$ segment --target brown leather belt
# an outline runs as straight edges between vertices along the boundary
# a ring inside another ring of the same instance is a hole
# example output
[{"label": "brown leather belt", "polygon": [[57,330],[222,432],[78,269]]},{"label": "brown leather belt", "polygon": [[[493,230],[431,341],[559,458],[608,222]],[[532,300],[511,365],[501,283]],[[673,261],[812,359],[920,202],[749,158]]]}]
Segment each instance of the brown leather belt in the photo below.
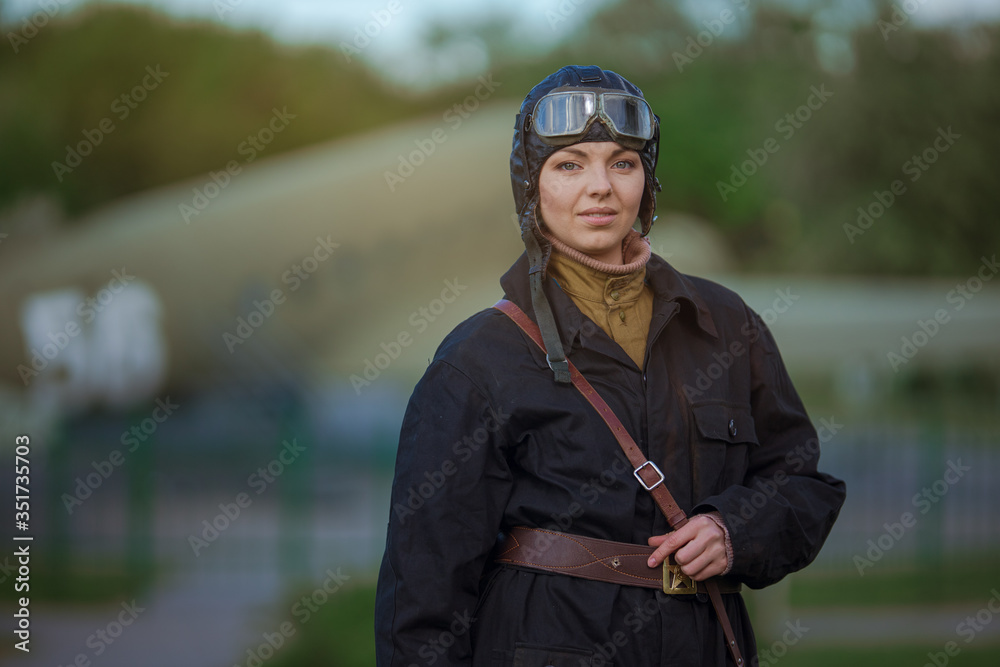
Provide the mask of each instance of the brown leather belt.
[{"label": "brown leather belt", "polygon": [[[649,546],[631,544],[525,527],[516,527],[507,532],[494,557],[495,562],[617,584],[659,589],[669,594],[707,593],[705,582],[697,582],[681,572],[679,566],[665,561],[661,571],[647,566],[647,560],[656,548]],[[735,593],[740,591],[741,585],[738,581],[724,577],[715,577],[720,593]]]}]

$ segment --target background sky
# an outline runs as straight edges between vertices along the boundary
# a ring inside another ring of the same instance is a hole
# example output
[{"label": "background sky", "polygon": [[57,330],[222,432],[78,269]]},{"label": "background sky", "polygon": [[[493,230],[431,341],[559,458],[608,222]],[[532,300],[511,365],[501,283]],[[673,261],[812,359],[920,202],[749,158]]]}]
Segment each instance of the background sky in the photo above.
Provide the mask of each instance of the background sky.
[{"label": "background sky", "polygon": [[[418,87],[452,81],[486,72],[490,65],[487,50],[477,37],[462,33],[467,26],[484,23],[493,18],[514,19],[518,38],[542,51],[553,48],[599,8],[612,4],[614,0],[513,0],[500,4],[483,0],[395,0],[399,12],[382,28],[364,49],[364,57],[394,83]],[[117,3],[155,7],[179,17],[210,19],[235,27],[261,29],[282,42],[334,44],[347,43],[373,19],[373,13],[385,12],[390,0],[337,1],[305,0],[121,0]],[[910,16],[914,25],[946,24],[961,26],[985,20],[1000,20],[1000,3],[995,0],[920,0],[919,9]],[[833,3],[822,0],[769,0],[768,4],[805,9],[826,5],[830,8],[821,13],[833,29],[845,30],[877,20],[868,0],[843,0]],[[685,0],[682,4],[692,23],[717,17],[723,9],[736,5],[738,0]],[[41,9],[38,0],[9,0],[2,4],[9,19],[33,14]],[[447,48],[426,49],[427,39],[435,27],[452,28],[459,34],[449,37]],[[85,4],[85,0],[68,0],[61,5],[71,9]],[[741,35],[734,31],[725,38],[736,38]],[[765,3],[754,0],[750,6]],[[383,33],[391,38],[378,39]]]}]

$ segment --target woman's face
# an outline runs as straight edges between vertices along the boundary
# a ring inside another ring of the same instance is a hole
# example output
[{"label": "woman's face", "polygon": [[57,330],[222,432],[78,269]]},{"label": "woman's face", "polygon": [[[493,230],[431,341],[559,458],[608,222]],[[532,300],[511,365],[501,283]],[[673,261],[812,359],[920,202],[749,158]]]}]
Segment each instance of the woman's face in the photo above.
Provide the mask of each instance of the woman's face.
[{"label": "woman's face", "polygon": [[551,155],[544,164],[539,175],[540,211],[544,223],[551,234],[571,247],[600,261],[617,265],[622,265],[621,242],[637,218],[645,183],[644,171],[638,153],[613,142],[584,142],[565,147]]}]

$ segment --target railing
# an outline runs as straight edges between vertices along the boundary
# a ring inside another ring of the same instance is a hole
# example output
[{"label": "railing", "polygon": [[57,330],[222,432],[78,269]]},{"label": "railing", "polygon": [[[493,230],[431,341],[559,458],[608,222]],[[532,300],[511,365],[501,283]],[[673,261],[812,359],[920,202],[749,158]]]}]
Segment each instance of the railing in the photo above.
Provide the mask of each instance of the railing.
[{"label": "railing", "polygon": [[[163,570],[179,574],[268,571],[287,577],[319,576],[333,562],[374,571],[381,553],[389,508],[390,456],[394,441],[335,443],[314,435],[295,405],[271,415],[239,416],[240,433],[203,431],[198,438],[181,423],[168,423],[132,452],[123,452],[120,466],[108,462],[109,451],[125,449],[118,443],[122,425],[89,425],[72,433],[65,431],[49,449],[39,469],[46,504],[39,528],[52,571],[81,576],[108,568],[139,577]],[[942,562],[1000,552],[1000,486],[994,476],[1000,469],[1000,420],[989,414],[974,424],[926,420],[922,423],[849,423],[824,445],[820,468],[846,480],[849,495],[832,535],[808,573],[818,575],[855,572],[863,575],[897,569],[938,567]]]}]

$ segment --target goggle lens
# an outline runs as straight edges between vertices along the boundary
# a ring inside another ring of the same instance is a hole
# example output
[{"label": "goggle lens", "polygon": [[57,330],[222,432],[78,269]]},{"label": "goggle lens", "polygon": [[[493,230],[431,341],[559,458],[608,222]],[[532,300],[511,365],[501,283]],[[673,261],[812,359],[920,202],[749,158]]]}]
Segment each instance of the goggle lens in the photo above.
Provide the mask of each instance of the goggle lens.
[{"label": "goggle lens", "polygon": [[646,141],[653,137],[654,121],[651,109],[643,99],[627,94],[568,91],[548,94],[536,104],[532,118],[535,134],[544,139],[558,139],[582,135],[595,117],[600,116],[614,134],[622,137]]},{"label": "goggle lens", "polygon": [[653,135],[652,115],[647,103],[643,100],[634,96],[605,93],[603,97],[603,108],[607,117],[614,125],[617,132],[622,135],[647,140],[651,139]]},{"label": "goggle lens", "polygon": [[596,95],[592,93],[553,93],[541,99],[536,107],[533,121],[536,133],[542,137],[559,137],[575,135],[583,132],[596,111]]}]

